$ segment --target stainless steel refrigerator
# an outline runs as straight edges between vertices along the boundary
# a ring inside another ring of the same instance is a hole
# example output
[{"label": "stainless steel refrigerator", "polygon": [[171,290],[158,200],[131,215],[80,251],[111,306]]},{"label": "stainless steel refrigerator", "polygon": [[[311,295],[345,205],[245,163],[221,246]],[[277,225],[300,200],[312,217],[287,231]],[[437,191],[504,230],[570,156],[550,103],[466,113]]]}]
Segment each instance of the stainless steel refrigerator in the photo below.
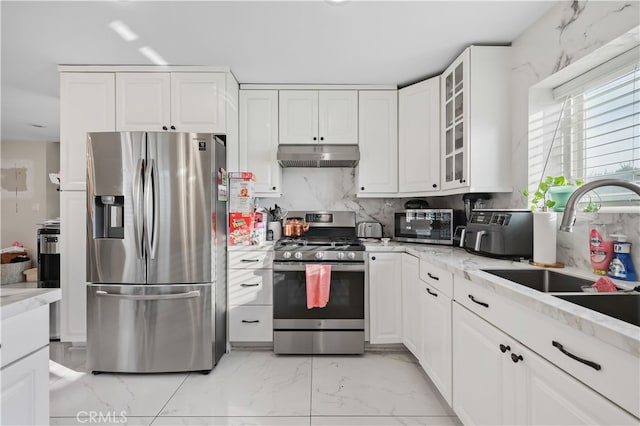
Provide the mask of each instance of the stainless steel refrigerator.
[{"label": "stainless steel refrigerator", "polygon": [[91,372],[142,372],[210,371],[226,350],[227,281],[226,276],[226,152],[224,140],[212,134],[157,132],[102,132],[89,134],[87,145],[87,365]]}]

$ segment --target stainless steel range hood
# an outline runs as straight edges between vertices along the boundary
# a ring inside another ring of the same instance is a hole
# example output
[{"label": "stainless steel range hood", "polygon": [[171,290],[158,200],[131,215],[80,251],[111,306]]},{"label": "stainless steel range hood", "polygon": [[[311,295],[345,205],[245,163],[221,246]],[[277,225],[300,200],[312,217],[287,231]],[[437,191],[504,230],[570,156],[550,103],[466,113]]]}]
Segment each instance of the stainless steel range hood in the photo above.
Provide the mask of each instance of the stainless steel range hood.
[{"label": "stainless steel range hood", "polygon": [[278,146],[277,157],[278,163],[283,167],[355,167],[358,163],[360,157],[358,145],[333,145],[311,144],[282,144]]}]

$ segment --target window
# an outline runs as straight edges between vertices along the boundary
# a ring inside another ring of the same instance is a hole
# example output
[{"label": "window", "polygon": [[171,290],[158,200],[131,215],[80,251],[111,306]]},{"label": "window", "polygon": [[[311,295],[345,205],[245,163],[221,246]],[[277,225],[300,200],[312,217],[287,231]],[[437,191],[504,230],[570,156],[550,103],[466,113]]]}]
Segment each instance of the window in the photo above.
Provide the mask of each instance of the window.
[{"label": "window", "polygon": [[[529,129],[529,189],[536,188],[543,174],[552,176],[563,175],[571,180],[590,181],[605,178],[617,178],[640,183],[640,72],[637,53],[634,49],[554,89],[552,98],[544,108],[530,116]],[[596,191],[604,205],[623,205],[640,204],[638,197],[629,191],[615,187],[603,187]]]}]

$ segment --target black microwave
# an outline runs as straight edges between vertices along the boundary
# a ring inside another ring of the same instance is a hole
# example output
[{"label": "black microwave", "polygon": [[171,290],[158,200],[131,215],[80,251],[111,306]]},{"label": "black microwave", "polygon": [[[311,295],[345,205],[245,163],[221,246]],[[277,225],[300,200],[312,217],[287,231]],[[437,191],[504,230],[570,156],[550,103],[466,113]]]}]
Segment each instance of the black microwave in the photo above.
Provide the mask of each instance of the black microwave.
[{"label": "black microwave", "polygon": [[394,221],[394,240],[404,242],[424,243],[448,245],[452,245],[455,226],[458,222],[454,220],[454,209],[408,209],[395,212]]}]

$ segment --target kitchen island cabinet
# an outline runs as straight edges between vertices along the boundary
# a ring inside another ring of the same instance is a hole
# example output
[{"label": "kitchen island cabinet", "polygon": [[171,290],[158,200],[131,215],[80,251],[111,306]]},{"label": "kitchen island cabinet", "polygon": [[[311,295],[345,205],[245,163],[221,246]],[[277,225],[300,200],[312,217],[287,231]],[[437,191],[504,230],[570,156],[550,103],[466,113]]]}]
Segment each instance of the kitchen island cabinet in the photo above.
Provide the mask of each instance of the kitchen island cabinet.
[{"label": "kitchen island cabinet", "polygon": [[61,289],[4,288],[0,290],[0,305],[1,335],[0,351],[1,367],[0,372],[1,394],[1,407],[0,422],[5,425],[25,425],[48,424],[49,420],[49,304],[60,300]]}]

